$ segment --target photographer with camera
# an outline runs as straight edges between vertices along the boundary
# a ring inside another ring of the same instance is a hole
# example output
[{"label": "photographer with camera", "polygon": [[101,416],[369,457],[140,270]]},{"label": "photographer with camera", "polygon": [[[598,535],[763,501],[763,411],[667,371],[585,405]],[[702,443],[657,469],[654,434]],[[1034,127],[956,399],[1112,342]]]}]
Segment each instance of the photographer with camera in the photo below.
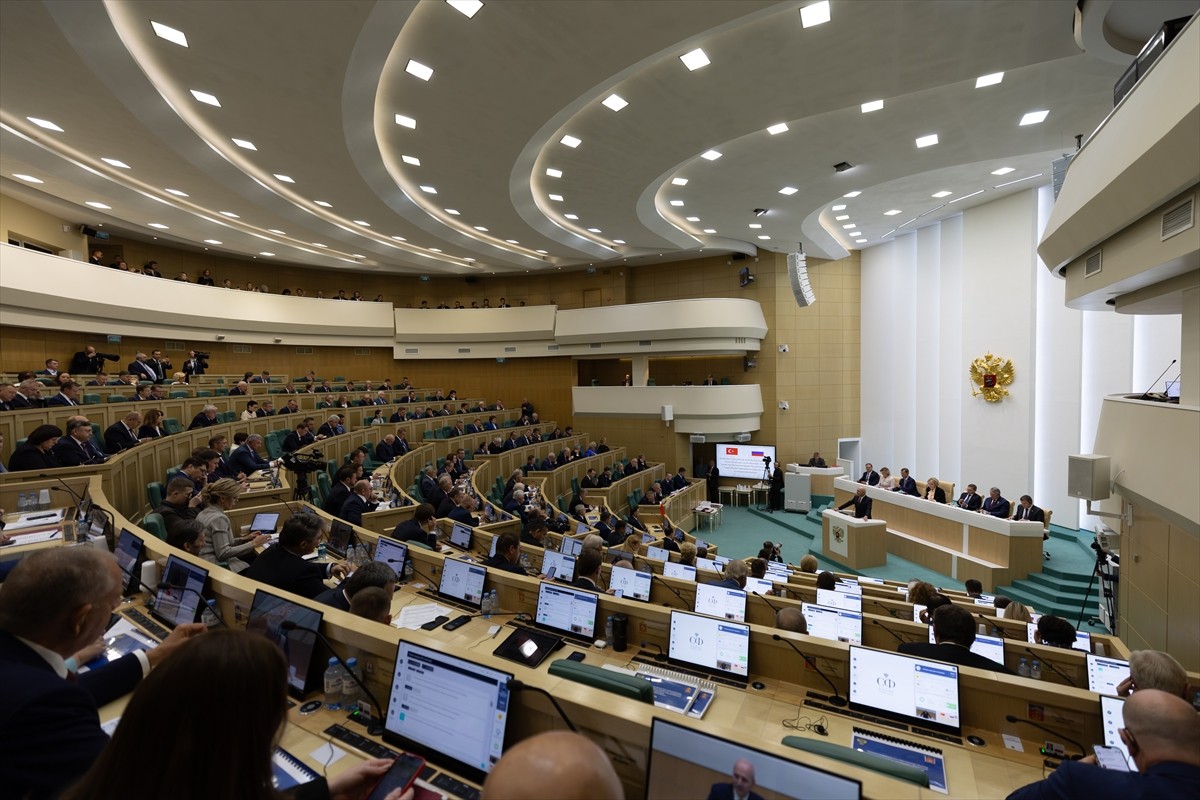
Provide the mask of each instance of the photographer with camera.
[{"label": "photographer with camera", "polygon": [[[774,469],[771,475],[769,493],[769,509],[772,511],[779,510],[783,510],[784,474],[777,461],[774,465]],[[770,456],[764,456],[764,463],[769,468],[772,460]]]},{"label": "photographer with camera", "polygon": [[119,355],[98,353],[94,346],[87,346],[84,351],[76,352],[72,359],[70,373],[74,375],[95,375],[103,370],[104,361],[110,361],[115,362],[119,361]]},{"label": "photographer with camera", "polygon": [[189,378],[194,375],[203,375],[209,366],[208,360],[210,353],[192,350],[188,354],[188,358],[183,365],[183,372]]}]

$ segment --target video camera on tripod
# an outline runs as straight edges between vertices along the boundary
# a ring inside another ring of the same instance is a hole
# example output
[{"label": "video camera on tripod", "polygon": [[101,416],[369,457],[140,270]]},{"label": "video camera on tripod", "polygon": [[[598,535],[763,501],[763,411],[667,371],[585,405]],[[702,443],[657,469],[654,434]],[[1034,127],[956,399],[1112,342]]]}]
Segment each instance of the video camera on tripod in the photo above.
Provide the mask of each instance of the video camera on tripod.
[{"label": "video camera on tripod", "polygon": [[325,468],[324,457],[322,451],[315,450],[303,453],[294,452],[282,454],[282,464],[284,468],[300,475],[304,475],[315,472]]}]

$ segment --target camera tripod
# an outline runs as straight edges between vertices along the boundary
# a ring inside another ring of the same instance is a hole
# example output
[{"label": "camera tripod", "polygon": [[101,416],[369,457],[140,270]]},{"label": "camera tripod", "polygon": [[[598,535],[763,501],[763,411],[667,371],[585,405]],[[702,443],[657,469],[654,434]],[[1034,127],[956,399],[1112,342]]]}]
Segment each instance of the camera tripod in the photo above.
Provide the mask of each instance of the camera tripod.
[{"label": "camera tripod", "polygon": [[[1105,609],[1115,631],[1116,610],[1112,588],[1104,586],[1106,581],[1110,582],[1114,579],[1103,574],[1102,568],[1108,564],[1108,555],[1095,541],[1091,546],[1097,553],[1096,558],[1075,627],[1079,629],[1082,625],[1093,586],[1097,578],[1100,578],[1099,596],[1105,605]],[[1095,615],[1087,618],[1088,625],[1103,624],[1103,620]]]},{"label": "camera tripod", "polygon": [[759,510],[768,513],[773,513],[771,498],[771,458],[768,456],[764,456],[764,469],[762,477],[759,484],[767,487],[766,492],[765,501]]}]

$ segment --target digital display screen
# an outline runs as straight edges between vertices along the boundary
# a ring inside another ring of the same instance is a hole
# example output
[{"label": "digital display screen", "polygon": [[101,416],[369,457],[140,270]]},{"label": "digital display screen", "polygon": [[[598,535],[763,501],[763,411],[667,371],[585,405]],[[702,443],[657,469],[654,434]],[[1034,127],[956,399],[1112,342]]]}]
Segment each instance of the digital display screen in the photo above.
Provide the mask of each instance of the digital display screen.
[{"label": "digital display screen", "polygon": [[288,663],[287,681],[290,689],[295,696],[301,696],[318,687],[308,685],[316,682],[317,675],[310,682],[313,655],[316,648],[316,635],[309,631],[297,630],[283,631],[280,626],[283,621],[290,621],[302,627],[318,630],[323,617],[322,612],[291,602],[260,589],[255,592],[245,630],[264,637],[276,644],[284,654]]},{"label": "digital display screen", "polygon": [[871,710],[902,719],[936,726],[955,731],[960,730],[958,668],[953,665],[851,645],[849,666],[850,702],[852,708]]},{"label": "digital display screen", "polygon": [[256,513],[249,527],[249,532],[262,533],[270,533],[275,531],[278,525],[280,514],[278,513],[261,512]]},{"label": "digital display screen", "polygon": [[205,601],[201,595],[209,570],[194,565],[171,554],[168,560],[158,587],[156,601],[152,612],[154,616],[172,627],[197,621]]},{"label": "digital display screen", "polygon": [[393,568],[398,574],[404,570],[404,564],[407,558],[407,545],[385,536],[381,535],[377,541],[373,560],[379,562],[387,564]]},{"label": "digital display screen", "polygon": [[142,552],[144,541],[128,529],[123,528],[119,535],[115,546],[114,555],[125,580],[124,594],[136,593],[140,576],[134,575]]},{"label": "digital display screen", "polygon": [[573,538],[563,537],[559,550],[563,554],[578,556],[582,551],[583,541],[581,538]]},{"label": "digital display screen", "polygon": [[664,548],[649,546],[646,552],[646,558],[667,561],[670,559],[670,552]]},{"label": "digital display screen", "polygon": [[807,624],[809,635],[828,640],[846,642],[853,644],[862,644],[862,613],[806,603],[802,603],[801,608]]},{"label": "digital display screen", "polygon": [[862,596],[858,594],[853,594],[836,590],[816,589],[816,601],[817,605],[859,612],[862,610]]},{"label": "digital display screen", "polygon": [[713,670],[745,680],[748,676],[748,658],[750,639],[750,629],[748,625],[681,611],[671,611],[668,656],[670,660]]},{"label": "digital display screen", "polygon": [[[1076,631],[1076,640],[1071,649],[1079,650],[1088,653],[1092,652],[1090,632]],[[1036,643],[1037,619],[1032,622],[1026,623],[1027,627],[1027,641],[1031,643]],[[1040,618],[1041,615],[1036,615]]]},{"label": "digital display screen", "polygon": [[774,585],[772,581],[750,577],[748,577],[744,588],[747,594],[771,594],[774,590]]},{"label": "digital display screen", "polygon": [[610,570],[609,589],[615,591],[616,596],[630,598],[642,601],[649,601],[651,588],[651,572],[641,572],[628,568],[614,565]]},{"label": "digital display screen", "polygon": [[452,526],[449,535],[449,543],[454,546],[464,550],[470,550],[471,546],[473,529],[456,521]]},{"label": "digital display screen", "polygon": [[1127,661],[1098,656],[1088,653],[1086,657],[1089,690],[1100,694],[1116,696],[1118,685],[1129,677],[1130,669]]},{"label": "digital display screen", "polygon": [[345,558],[349,548],[354,539],[353,528],[347,523],[340,520],[333,520],[330,524],[330,529],[327,540],[327,550],[339,558]]},{"label": "digital display screen", "polygon": [[1123,712],[1124,699],[1113,696],[1102,695],[1100,699],[1104,745],[1119,748],[1125,757],[1131,771],[1136,771],[1137,768],[1118,732],[1120,728],[1124,727]]},{"label": "digital display screen", "polygon": [[442,572],[439,587],[439,594],[465,603],[477,607],[481,606],[484,585],[486,577],[486,568],[469,562],[448,558],[443,561]]},{"label": "digital display screen", "polygon": [[838,580],[835,585],[835,590],[846,593],[862,595],[862,586],[858,582],[843,580]]},{"label": "digital display screen", "polygon": [[695,581],[697,572],[695,567],[672,562],[664,562],[663,573],[664,577],[668,577],[691,581]]},{"label": "digital display screen", "polygon": [[[761,479],[765,473],[768,479],[774,466],[776,451],[774,446],[753,444],[719,443],[715,446],[717,467],[722,477]],[[770,457],[772,466],[768,467],[764,461],[764,457]]]},{"label": "digital display screen", "polygon": [[[999,664],[1004,665],[1004,647],[1002,638],[983,635],[977,635],[969,650],[974,653]],[[929,632],[929,643],[935,643],[934,629],[930,625]]]},{"label": "digital display screen", "polygon": [[746,592],[712,584],[697,584],[695,606],[694,610],[698,613],[738,621],[744,621],[746,605]]},{"label": "digital display screen", "polygon": [[721,570],[718,564],[715,560],[703,558],[695,558],[695,566],[700,570],[720,574]]},{"label": "digital display screen", "polygon": [[575,557],[548,550],[544,554],[541,569],[541,573],[550,577],[570,582],[574,579]]},{"label": "digital display screen", "polygon": [[588,639],[595,639],[595,623],[598,607],[598,596],[593,593],[581,591],[543,581],[539,587],[539,593],[535,620],[537,625],[559,632],[570,634]]}]

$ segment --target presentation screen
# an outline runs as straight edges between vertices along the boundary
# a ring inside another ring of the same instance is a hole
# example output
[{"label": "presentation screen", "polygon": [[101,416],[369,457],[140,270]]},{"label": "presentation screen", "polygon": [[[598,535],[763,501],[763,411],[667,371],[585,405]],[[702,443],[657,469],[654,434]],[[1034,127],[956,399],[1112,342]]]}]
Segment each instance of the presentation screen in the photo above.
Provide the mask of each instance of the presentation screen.
[{"label": "presentation screen", "polygon": [[764,457],[770,457],[772,461],[772,470],[776,456],[775,446],[755,444],[720,443],[716,445],[716,456],[717,468],[723,478],[761,479],[764,475]]}]

